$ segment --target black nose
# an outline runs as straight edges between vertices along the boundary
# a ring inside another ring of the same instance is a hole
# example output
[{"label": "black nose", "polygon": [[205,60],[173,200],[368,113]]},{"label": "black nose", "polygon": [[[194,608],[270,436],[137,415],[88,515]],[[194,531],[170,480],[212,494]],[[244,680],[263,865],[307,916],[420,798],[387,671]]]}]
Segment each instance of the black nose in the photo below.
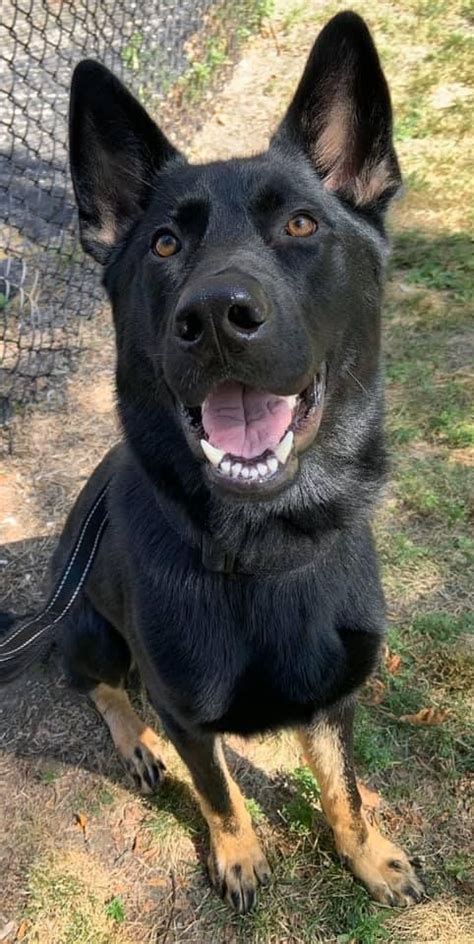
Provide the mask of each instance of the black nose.
[{"label": "black nose", "polygon": [[222,340],[242,340],[257,333],[267,321],[269,314],[269,306],[257,282],[247,276],[238,278],[237,274],[234,278],[216,276],[196,285],[182,297],[175,314],[174,327],[175,335],[186,344],[196,344],[207,337],[211,340],[216,332]]}]

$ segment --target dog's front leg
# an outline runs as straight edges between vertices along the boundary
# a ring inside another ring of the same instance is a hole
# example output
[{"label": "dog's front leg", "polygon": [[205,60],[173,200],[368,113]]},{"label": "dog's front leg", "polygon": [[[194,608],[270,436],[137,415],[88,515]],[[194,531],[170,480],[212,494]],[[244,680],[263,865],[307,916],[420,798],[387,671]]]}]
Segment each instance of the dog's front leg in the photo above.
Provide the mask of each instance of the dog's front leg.
[{"label": "dog's front leg", "polygon": [[320,785],[323,810],[333,830],[337,849],[344,862],[365,885],[376,900],[389,905],[410,905],[420,901],[423,894],[423,886],[405,852],[385,838],[375,826],[369,823],[363,811],[361,798],[357,785],[352,756],[352,735],[354,704],[349,701],[340,704],[321,715],[313,725],[300,729],[298,733],[307,761]]},{"label": "dog's front leg", "polygon": [[210,877],[218,893],[236,910],[243,913],[251,909],[255,902],[257,886],[269,880],[270,870],[253,829],[243,796],[228,770],[220,739],[212,735],[190,733],[161,715],[166,732],[189,769],[197,792],[202,812],[209,826],[211,848],[208,862]]}]

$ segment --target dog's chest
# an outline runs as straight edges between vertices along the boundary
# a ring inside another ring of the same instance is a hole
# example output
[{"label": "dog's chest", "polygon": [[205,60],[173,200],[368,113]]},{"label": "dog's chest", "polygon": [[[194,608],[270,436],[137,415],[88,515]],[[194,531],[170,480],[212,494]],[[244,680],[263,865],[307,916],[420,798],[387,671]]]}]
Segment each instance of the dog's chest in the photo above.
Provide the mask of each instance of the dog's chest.
[{"label": "dog's chest", "polygon": [[326,594],[300,594],[290,583],[257,581],[234,581],[209,575],[202,582],[182,581],[178,593],[171,581],[164,581],[140,595],[140,633],[155,673],[158,698],[166,697],[180,714],[207,728],[244,733],[306,721],[319,708],[332,699],[334,690],[341,687],[346,671],[345,648],[336,627],[334,608]]}]

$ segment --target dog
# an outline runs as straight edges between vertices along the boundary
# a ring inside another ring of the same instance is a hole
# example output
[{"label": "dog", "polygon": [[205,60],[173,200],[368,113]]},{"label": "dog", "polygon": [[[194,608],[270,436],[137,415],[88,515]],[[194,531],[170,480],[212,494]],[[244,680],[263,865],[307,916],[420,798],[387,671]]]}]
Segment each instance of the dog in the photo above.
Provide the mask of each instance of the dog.
[{"label": "dog", "polygon": [[124,687],[131,667],[135,665],[166,733],[189,769],[210,834],[209,874],[217,891],[237,912],[248,912],[271,873],[240,792],[227,767],[221,737],[228,732],[246,736],[283,727],[294,728],[321,789],[322,804],[340,856],[378,902],[408,906],[422,899],[423,885],[411,860],[366,819],[355,778],[351,745],[355,693],[375,668],[385,636],[384,602],[369,519],[386,473],[383,427],[383,383],[380,360],[380,310],[388,248],[384,222],[387,207],[402,183],[393,141],[390,96],[371,35],[360,16],[347,11],[332,18],[317,38],[290,106],[263,154],[201,165],[189,164],[116,77],[100,64],[86,59],[75,68],[71,89],[70,160],[83,248],[104,266],[104,284],[112,306],[117,346],[116,391],[124,437],[93,473],[70,514],[54,558],[53,575],[62,574],[89,511],[107,487],[107,527],[84,587],[69,611],[58,640],[67,677],[74,688],[89,695],[108,726],[121,758],[139,789],[147,794],[159,787],[165,772],[158,737],[135,713]]}]

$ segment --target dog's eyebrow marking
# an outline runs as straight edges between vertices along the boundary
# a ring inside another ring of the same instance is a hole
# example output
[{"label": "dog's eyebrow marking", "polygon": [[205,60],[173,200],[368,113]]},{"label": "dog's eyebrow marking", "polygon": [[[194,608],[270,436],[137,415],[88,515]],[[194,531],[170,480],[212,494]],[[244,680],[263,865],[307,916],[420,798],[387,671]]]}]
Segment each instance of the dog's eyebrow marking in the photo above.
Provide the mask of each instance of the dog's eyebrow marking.
[{"label": "dog's eyebrow marking", "polygon": [[174,211],[173,215],[178,225],[184,227],[204,229],[207,225],[210,211],[209,200],[196,197],[190,197],[182,200]]},{"label": "dog's eyebrow marking", "polygon": [[276,212],[286,204],[288,195],[283,190],[274,185],[266,185],[254,198],[251,205],[252,211],[257,214],[262,214],[266,212]]}]

